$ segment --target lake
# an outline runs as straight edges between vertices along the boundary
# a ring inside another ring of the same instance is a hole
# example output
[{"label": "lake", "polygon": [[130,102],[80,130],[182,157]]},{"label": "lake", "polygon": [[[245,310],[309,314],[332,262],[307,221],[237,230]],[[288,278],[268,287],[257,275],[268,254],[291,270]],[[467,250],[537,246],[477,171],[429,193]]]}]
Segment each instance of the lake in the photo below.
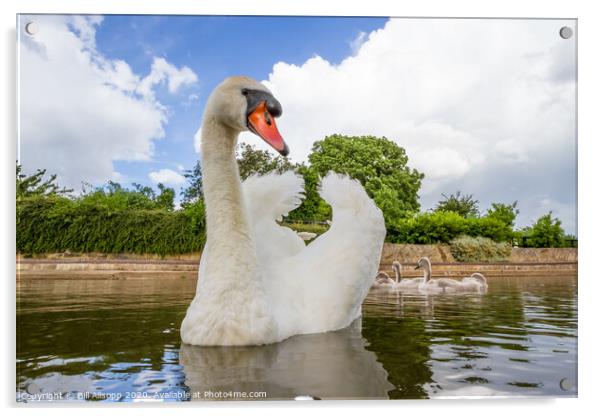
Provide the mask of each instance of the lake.
[{"label": "lake", "polygon": [[346,329],[329,333],[296,336],[277,344],[253,347],[221,347],[203,348],[180,344],[179,326],[194,292],[197,279],[129,279],[123,280],[77,279],[68,276],[64,279],[22,279],[17,282],[17,355],[16,392],[18,401],[141,401],[322,399],[410,399],[467,396],[537,397],[577,396],[577,278],[562,276],[520,277],[498,277],[489,279],[489,291],[484,294],[422,294],[372,290],[364,303],[363,316]]}]

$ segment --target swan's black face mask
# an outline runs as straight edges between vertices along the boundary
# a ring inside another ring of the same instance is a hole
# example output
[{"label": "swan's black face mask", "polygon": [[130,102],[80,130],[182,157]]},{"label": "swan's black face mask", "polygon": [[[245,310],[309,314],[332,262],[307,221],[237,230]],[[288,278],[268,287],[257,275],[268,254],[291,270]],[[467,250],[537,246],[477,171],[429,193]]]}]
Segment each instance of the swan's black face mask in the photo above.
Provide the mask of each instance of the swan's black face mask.
[{"label": "swan's black face mask", "polygon": [[249,130],[260,137],[270,145],[282,155],[286,157],[290,151],[280,134],[276,126],[275,118],[282,114],[282,108],[280,104],[270,93],[261,90],[245,89],[240,92],[246,97],[247,103],[246,118],[247,116],[247,126]]}]

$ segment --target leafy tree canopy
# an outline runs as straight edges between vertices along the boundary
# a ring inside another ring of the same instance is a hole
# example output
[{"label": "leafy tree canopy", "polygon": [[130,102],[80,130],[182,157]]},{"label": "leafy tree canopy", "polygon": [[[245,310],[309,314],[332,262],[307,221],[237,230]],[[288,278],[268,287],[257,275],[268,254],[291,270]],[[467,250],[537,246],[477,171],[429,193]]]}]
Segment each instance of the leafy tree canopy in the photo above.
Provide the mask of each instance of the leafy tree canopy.
[{"label": "leafy tree canopy", "polygon": [[479,212],[478,205],[479,201],[474,199],[472,194],[468,195],[462,195],[460,191],[457,192],[448,196],[442,193],[444,199],[439,201],[434,211],[439,211],[455,212],[465,218],[479,217]]},{"label": "leafy tree canopy", "polygon": [[551,210],[548,214],[541,216],[532,226],[523,228],[524,235],[528,238],[528,245],[535,247],[561,247],[564,245],[565,233],[561,225],[561,221],[557,218],[552,217],[552,213]]},{"label": "leafy tree canopy", "polygon": [[33,175],[26,175],[22,170],[22,166],[17,163],[16,166],[16,194],[17,200],[29,196],[38,196],[65,195],[71,193],[73,189],[60,188],[56,181],[57,175],[55,174],[51,175],[49,179],[43,180],[47,169],[38,169]]},{"label": "leafy tree canopy", "polygon": [[155,197],[155,201],[158,208],[164,209],[168,211],[173,211],[175,207],[174,201],[175,197],[175,190],[172,188],[166,186],[159,182],[158,187],[161,193]]},{"label": "leafy tree canopy", "polygon": [[237,158],[241,179],[244,180],[252,174],[265,174],[274,171],[281,173],[297,168],[297,165],[293,164],[289,159],[280,155],[274,156],[267,150],[258,150],[253,145],[242,143],[237,147]]},{"label": "leafy tree canopy", "polygon": [[134,183],[132,190],[124,187],[118,183],[110,181],[107,185],[98,187],[89,192],[85,192],[81,197],[77,198],[79,204],[91,206],[101,206],[106,208],[113,212],[122,210],[133,209],[157,209],[173,211],[175,192],[173,188],[166,187],[162,184],[157,185],[161,194],[156,195],[155,191],[149,187]]},{"label": "leafy tree canopy", "polygon": [[183,175],[187,180],[188,186],[182,188],[181,192],[182,200],[182,205],[185,206],[191,203],[202,200],[203,191],[202,180],[202,171],[200,161],[197,161],[193,169],[189,170],[185,170]]},{"label": "leafy tree canopy", "polygon": [[491,207],[487,211],[487,216],[491,218],[495,218],[500,220],[513,228],[516,217],[520,212],[517,206],[519,201],[515,201],[511,204],[497,203],[492,203]]},{"label": "leafy tree canopy", "polygon": [[419,210],[418,194],[424,174],[408,167],[408,159],[405,150],[389,139],[370,136],[349,137],[340,135],[332,135],[315,143],[309,156],[310,168],[321,176],[332,170],[336,172],[346,174],[362,183],[368,194],[383,211],[387,225],[397,221]]}]

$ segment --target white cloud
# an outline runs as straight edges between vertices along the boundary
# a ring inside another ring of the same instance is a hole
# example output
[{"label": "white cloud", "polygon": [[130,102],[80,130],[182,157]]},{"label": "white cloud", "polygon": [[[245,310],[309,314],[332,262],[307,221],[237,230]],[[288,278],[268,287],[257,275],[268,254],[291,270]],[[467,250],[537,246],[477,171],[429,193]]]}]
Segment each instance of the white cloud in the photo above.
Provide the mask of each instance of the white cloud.
[{"label": "white cloud", "polygon": [[190,68],[185,66],[179,69],[165,60],[165,58],[155,57],[151,68],[151,72],[142,80],[138,86],[137,91],[145,97],[154,97],[154,93],[153,89],[156,85],[167,82],[169,92],[176,93],[181,86],[197,83],[198,79],[195,73]]},{"label": "white cloud", "polygon": [[150,161],[154,153],[154,141],[164,137],[164,125],[168,122],[167,109],[152,95],[153,87],[166,81],[169,92],[177,92],[181,86],[197,81],[196,75],[187,67],[177,68],[162,58],[156,58],[149,75],[145,77],[135,74],[125,61],[108,59],[95,48],[96,29],[102,21],[101,17],[38,15],[36,19],[40,31],[33,37],[21,32],[19,42],[19,117],[20,161],[27,172],[46,167],[49,172],[58,174],[61,185],[79,189],[81,182],[99,183],[121,176],[114,171],[113,160]]},{"label": "white cloud", "polygon": [[363,31],[362,31],[358,33],[358,34],[349,44],[353,54],[355,56],[363,44],[367,39],[367,33]]},{"label": "white cloud", "polygon": [[161,183],[165,185],[171,185],[178,186],[185,182],[185,177],[173,170],[169,169],[160,169],[162,170],[150,172],[148,176],[152,182],[157,184]]},{"label": "white cloud", "polygon": [[[518,199],[522,209],[519,223],[528,225],[538,213],[536,201],[543,196],[554,201],[550,207],[558,215],[567,215],[567,206],[575,211],[575,141],[574,74],[575,42],[559,38],[558,28],[564,25],[573,26],[573,21],[528,20],[424,19],[392,19],[381,29],[359,37],[352,43],[358,50],[339,64],[333,64],[316,55],[300,66],[281,62],[275,64],[266,84],[283,105],[284,115],[279,120],[279,127],[291,149],[291,157],[298,161],[305,159],[314,141],[332,133],[385,136],[395,141],[407,150],[411,165],[426,174],[421,196],[423,210],[432,207],[442,194],[460,189],[479,198],[483,210],[493,201],[509,202]],[[252,135],[244,133],[242,139],[266,147]],[[561,218],[565,224],[572,222],[567,218]]]}]

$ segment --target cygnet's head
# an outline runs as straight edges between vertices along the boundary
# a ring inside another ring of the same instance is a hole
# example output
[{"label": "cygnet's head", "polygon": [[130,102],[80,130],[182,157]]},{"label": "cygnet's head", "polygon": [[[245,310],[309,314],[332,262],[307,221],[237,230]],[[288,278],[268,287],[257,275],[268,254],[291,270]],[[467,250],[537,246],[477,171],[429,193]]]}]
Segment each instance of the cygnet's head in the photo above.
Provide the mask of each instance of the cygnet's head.
[{"label": "cygnet's head", "polygon": [[288,147],[281,136],[276,126],[275,118],[279,117],[282,113],[281,105],[264,85],[248,77],[229,77],[222,82],[212,93],[206,105],[204,119],[212,118],[238,132],[249,131],[259,136],[283,156],[288,155],[289,151]]},{"label": "cygnet's head", "polygon": [[430,260],[426,257],[421,257],[423,258],[420,258],[415,269],[426,269],[430,268],[431,262],[430,264]]},{"label": "cygnet's head", "polygon": [[470,277],[481,281],[485,286],[487,285],[487,281],[485,277],[482,273],[474,272]]},{"label": "cygnet's head", "polygon": [[376,279],[388,279],[389,277],[389,275],[385,272],[379,271],[376,277]]}]

